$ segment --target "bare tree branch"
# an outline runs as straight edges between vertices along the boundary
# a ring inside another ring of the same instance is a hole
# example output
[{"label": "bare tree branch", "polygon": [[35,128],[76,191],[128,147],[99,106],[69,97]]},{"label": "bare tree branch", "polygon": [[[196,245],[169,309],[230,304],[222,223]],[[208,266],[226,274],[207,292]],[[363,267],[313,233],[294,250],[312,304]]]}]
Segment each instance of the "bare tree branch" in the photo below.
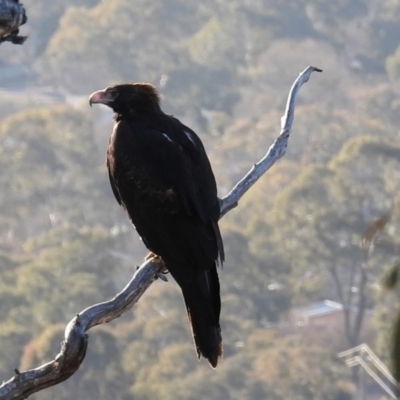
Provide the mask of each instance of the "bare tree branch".
[{"label": "bare tree branch", "polygon": [[[84,358],[88,344],[88,337],[85,332],[94,326],[107,322],[119,317],[133,306],[147,289],[160,275],[165,267],[161,259],[155,257],[143,263],[123,290],[111,300],[91,306],[81,312],[69,322],[65,330],[64,339],[61,350],[54,360],[37,368],[22,372],[14,369],[15,375],[0,386],[0,400],[8,400],[25,399],[30,395],[67,379],[74,374],[79,367]],[[298,77],[290,90],[285,113],[282,118],[280,134],[269,149],[267,153],[231,191],[228,195],[221,199],[221,217],[237,205],[239,200],[256,181],[279,159],[285,154],[293,121],[296,97],[302,84],[307,82],[312,72],[322,70],[309,66]]]},{"label": "bare tree branch", "polygon": [[18,35],[20,26],[26,23],[27,19],[26,11],[22,4],[20,4],[18,0],[0,0],[0,43],[8,41],[14,44],[23,44],[27,38],[27,36],[22,36]]},{"label": "bare tree branch", "polygon": [[300,73],[298,77],[293,84],[290,90],[286,106],[285,113],[281,119],[281,132],[262,159],[252,166],[252,168],[221,201],[221,217],[233,208],[237,206],[239,200],[254,184],[264,173],[274,165],[276,161],[284,156],[286,152],[294,118],[295,103],[300,87],[309,80],[311,73],[315,71],[322,72],[319,68],[310,66]]}]

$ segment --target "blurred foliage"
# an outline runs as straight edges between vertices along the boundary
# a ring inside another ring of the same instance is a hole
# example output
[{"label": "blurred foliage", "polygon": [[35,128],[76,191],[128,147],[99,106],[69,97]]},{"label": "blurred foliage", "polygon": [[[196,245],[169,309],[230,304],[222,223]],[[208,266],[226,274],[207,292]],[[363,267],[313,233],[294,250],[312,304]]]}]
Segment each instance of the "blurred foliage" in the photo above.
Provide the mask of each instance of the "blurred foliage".
[{"label": "blurred foliage", "polygon": [[[379,349],[386,358],[390,358],[391,369],[394,377],[399,385],[400,381],[400,317],[399,300],[400,290],[399,281],[400,263],[399,261],[386,268],[383,272],[380,283],[383,290],[381,294],[385,296],[386,303],[384,307],[381,303],[378,307],[377,318],[384,333],[378,343]],[[389,341],[390,345],[388,350],[387,344],[383,341]]]},{"label": "blurred foliage", "polygon": [[[400,83],[400,5],[391,0],[288,1],[254,0],[157,1],[131,0],[38,0],[29,9],[29,41],[20,48],[3,46],[0,56],[1,118],[0,137],[0,373],[8,380],[14,367],[31,368],[56,356],[62,338],[64,324],[83,308],[113,296],[126,283],[146,252],[124,213],[113,198],[105,172],[104,161],[112,114],[104,109],[88,109],[87,94],[117,81],[150,81],[160,88],[165,109],[199,132],[209,153],[222,197],[266,151],[276,136],[290,86],[298,72],[310,64],[325,69],[301,90],[287,156],[272,168],[221,222],[227,257],[221,276],[224,359],[215,372],[196,360],[180,292],[174,283],[155,282],[130,314],[90,332],[89,354],[77,375],[57,387],[37,394],[32,398],[139,399],[324,399],[347,400],[355,388],[349,373],[335,354],[351,345],[344,326],[340,335],[334,330],[302,329],[289,323],[292,310],[326,299],[340,302],[363,313],[364,321],[356,341],[367,340],[386,362],[389,358],[388,336],[399,306],[397,291],[383,296],[376,288],[388,265],[397,265],[400,252],[400,145],[399,141]],[[386,273],[385,286],[397,288],[398,268]],[[362,311],[357,308],[365,296]]]}]

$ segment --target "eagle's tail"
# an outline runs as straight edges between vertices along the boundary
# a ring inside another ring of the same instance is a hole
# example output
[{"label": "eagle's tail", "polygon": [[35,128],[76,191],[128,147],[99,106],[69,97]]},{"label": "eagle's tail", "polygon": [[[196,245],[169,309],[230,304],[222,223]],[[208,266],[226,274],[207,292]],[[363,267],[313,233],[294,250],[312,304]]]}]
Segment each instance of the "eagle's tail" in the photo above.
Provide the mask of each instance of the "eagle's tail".
[{"label": "eagle's tail", "polygon": [[182,290],[187,310],[189,320],[191,324],[193,336],[198,357],[202,356],[208,359],[212,367],[217,367],[218,359],[222,354],[222,340],[219,319],[221,306],[219,280],[215,264],[210,270],[195,271],[195,276],[192,283],[187,285],[182,285]]}]

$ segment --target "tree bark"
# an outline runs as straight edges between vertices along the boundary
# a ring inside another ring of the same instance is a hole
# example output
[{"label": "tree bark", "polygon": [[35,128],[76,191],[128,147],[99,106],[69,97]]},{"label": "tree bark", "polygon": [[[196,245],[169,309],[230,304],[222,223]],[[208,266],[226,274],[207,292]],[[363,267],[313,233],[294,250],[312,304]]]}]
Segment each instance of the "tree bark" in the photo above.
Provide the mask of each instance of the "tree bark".
[{"label": "tree bark", "polygon": [[[153,258],[142,264],[126,287],[111,300],[94,305],[82,311],[69,322],[66,328],[61,350],[55,359],[37,368],[22,372],[15,369],[14,376],[0,386],[0,400],[25,399],[30,395],[67,379],[75,373],[84,359],[88,343],[88,337],[85,332],[94,326],[107,322],[119,317],[133,306],[147,289],[160,276],[164,269],[164,265],[161,259]],[[220,201],[221,209],[221,217],[237,206],[240,199],[261,176],[280,158],[285,155],[293,121],[296,98],[300,88],[309,78],[313,71],[323,72],[319,69],[309,65],[296,79],[289,93],[285,113],[281,120],[281,132],[262,159],[256,163],[240,182]]]}]

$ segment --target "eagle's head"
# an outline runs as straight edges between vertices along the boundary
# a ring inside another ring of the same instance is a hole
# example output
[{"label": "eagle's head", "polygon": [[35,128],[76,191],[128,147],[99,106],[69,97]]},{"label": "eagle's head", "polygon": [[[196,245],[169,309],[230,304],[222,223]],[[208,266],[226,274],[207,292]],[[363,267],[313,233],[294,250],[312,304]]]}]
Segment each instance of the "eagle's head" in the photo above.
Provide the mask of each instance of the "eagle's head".
[{"label": "eagle's head", "polygon": [[160,97],[155,87],[148,83],[127,83],[125,84],[120,84],[108,87],[103,90],[97,91],[91,94],[89,98],[89,104],[103,104],[109,106],[115,112],[118,114],[129,114],[147,111],[154,112],[160,112]]}]

